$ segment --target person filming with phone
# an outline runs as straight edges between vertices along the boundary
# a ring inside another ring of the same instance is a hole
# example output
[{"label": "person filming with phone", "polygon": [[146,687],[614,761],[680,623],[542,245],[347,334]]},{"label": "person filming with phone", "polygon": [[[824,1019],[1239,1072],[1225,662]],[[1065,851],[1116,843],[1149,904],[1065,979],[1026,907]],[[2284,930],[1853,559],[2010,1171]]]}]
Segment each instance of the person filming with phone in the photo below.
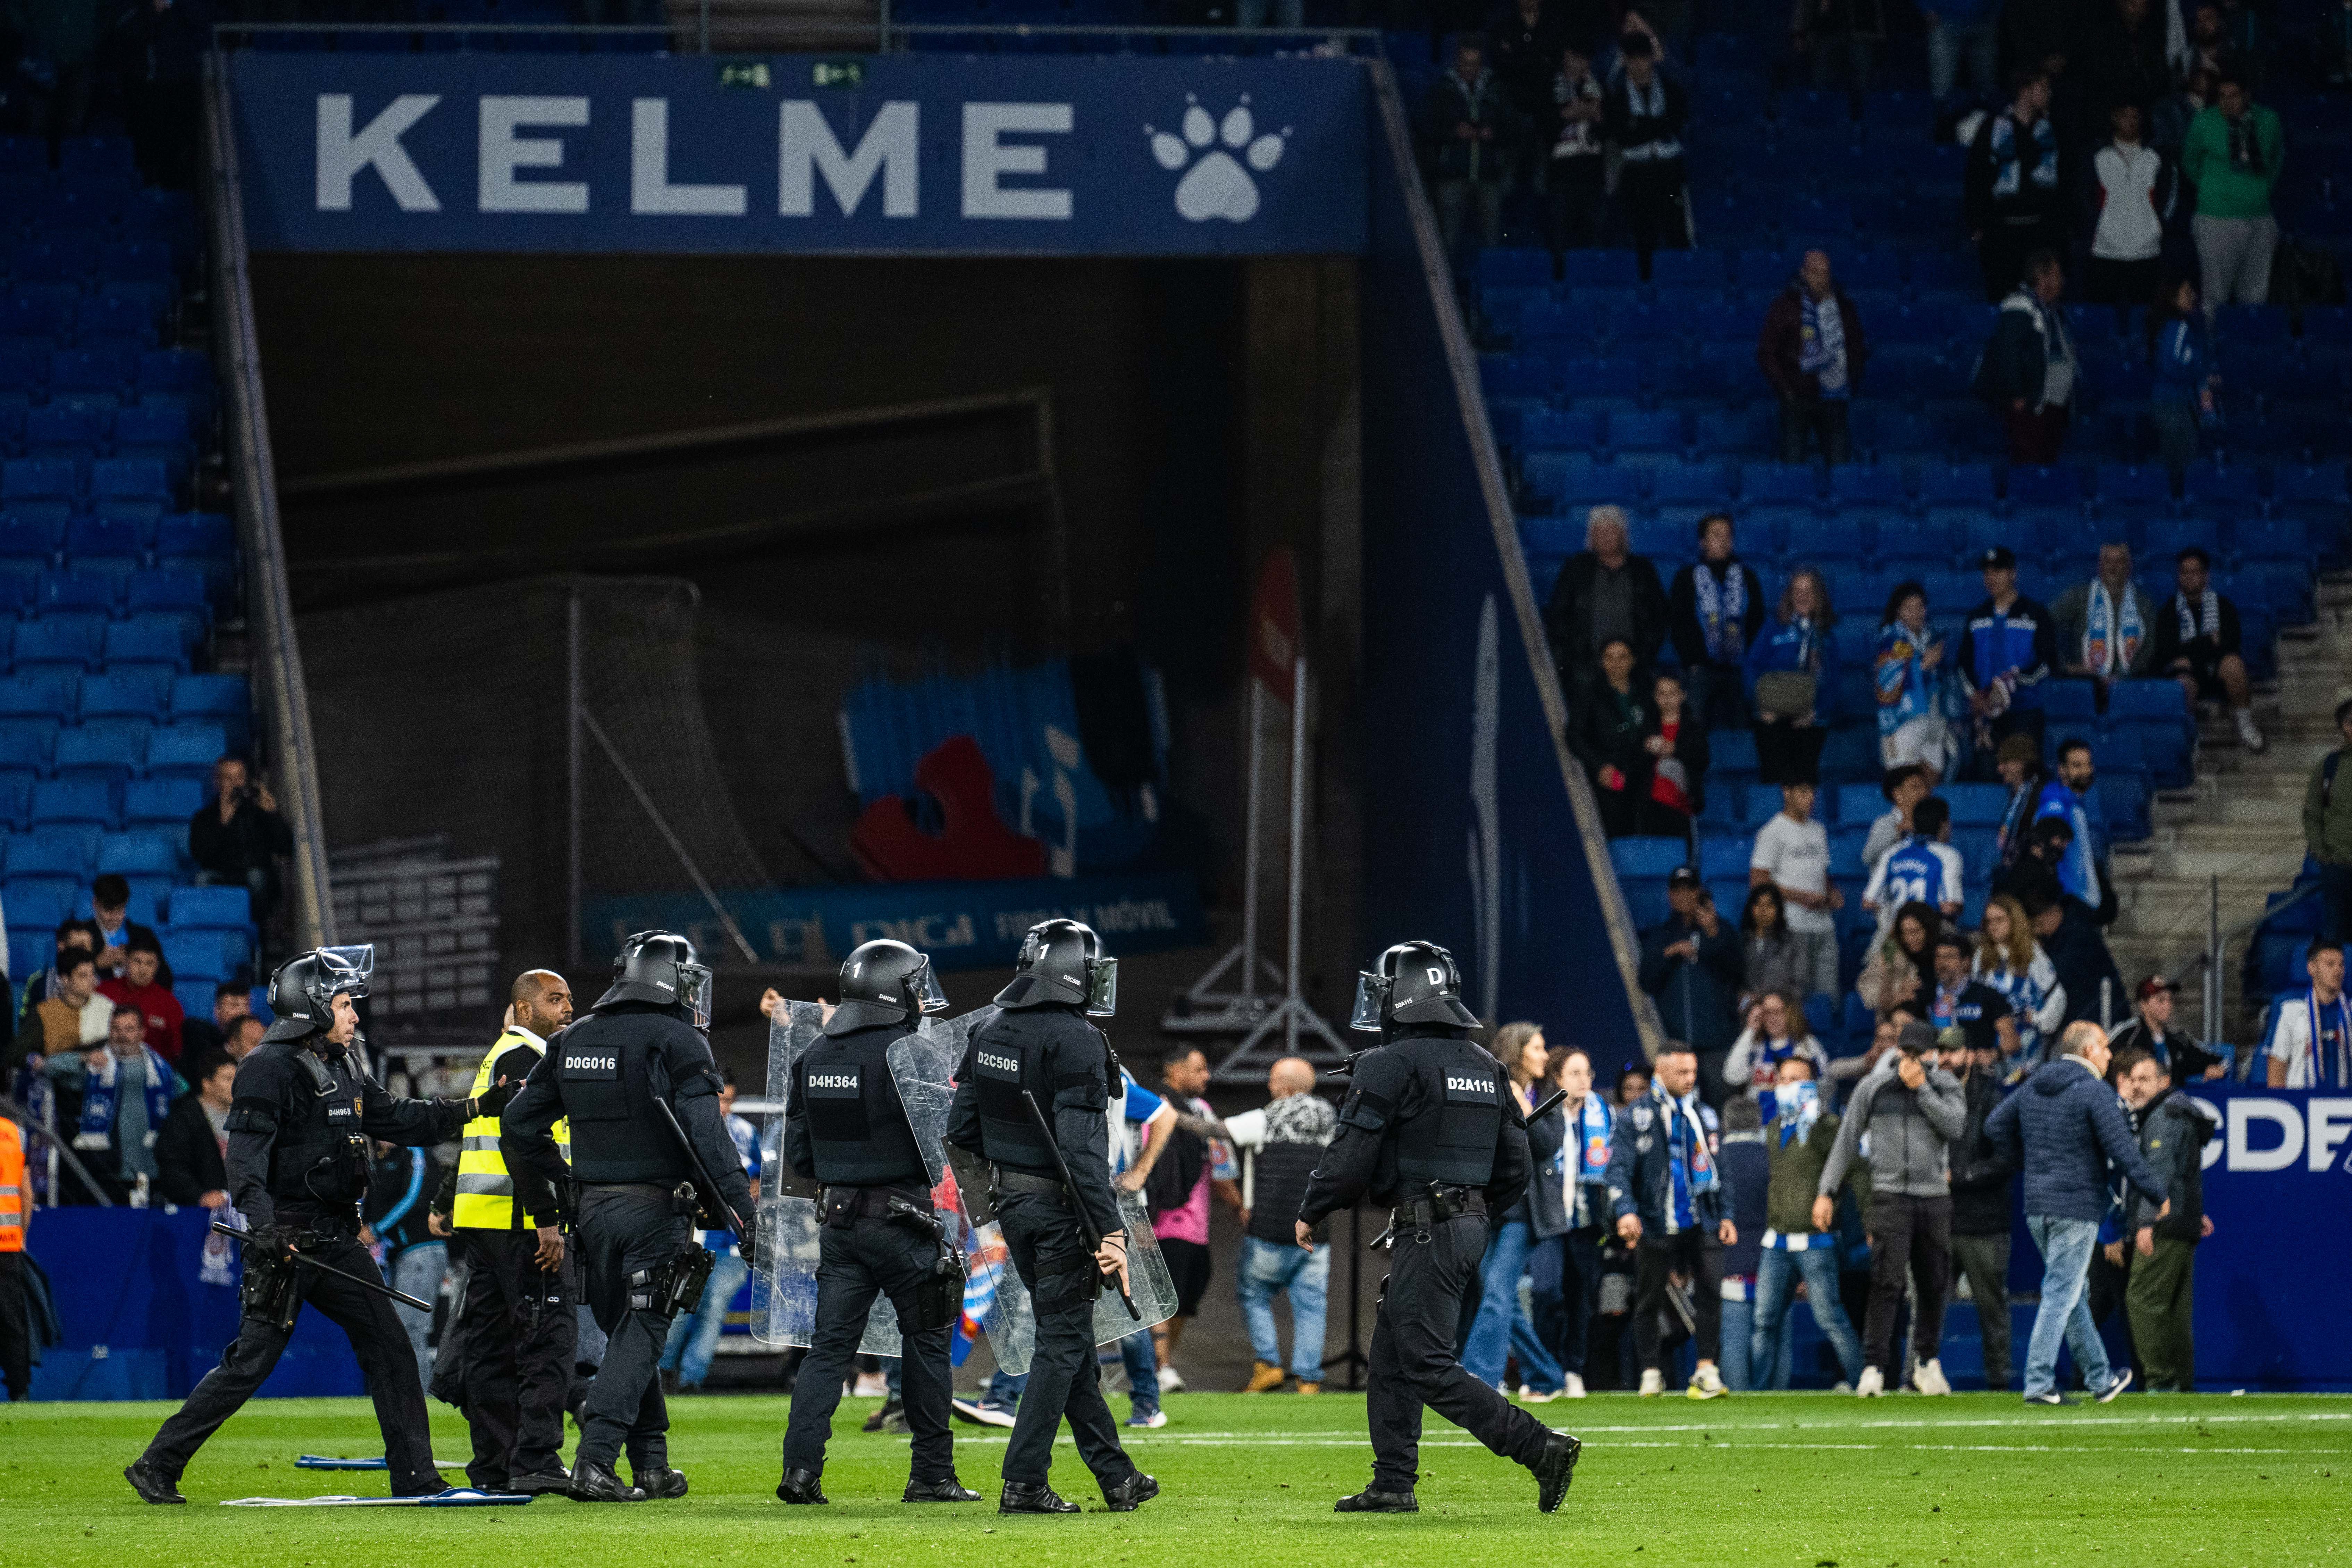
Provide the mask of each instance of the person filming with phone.
[{"label": "person filming with phone", "polygon": [[244,758],[232,754],[222,757],[215,767],[215,797],[194,813],[189,825],[189,851],[197,868],[196,881],[206,885],[245,886],[249,889],[253,921],[266,929],[278,884],[276,858],[292,853],[291,831],[268,784],[254,778]]}]

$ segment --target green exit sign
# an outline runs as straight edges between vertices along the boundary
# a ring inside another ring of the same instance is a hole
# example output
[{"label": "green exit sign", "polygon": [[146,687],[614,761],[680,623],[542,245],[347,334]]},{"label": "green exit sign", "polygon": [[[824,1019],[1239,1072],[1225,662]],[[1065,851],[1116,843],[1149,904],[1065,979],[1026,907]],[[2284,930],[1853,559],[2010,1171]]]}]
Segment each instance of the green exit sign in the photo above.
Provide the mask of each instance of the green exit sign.
[{"label": "green exit sign", "polygon": [[813,85],[819,89],[855,89],[862,86],[865,62],[860,58],[817,59],[813,65]]},{"label": "green exit sign", "polygon": [[748,59],[719,61],[718,81],[721,89],[765,90],[771,84],[770,67],[766,60]]}]

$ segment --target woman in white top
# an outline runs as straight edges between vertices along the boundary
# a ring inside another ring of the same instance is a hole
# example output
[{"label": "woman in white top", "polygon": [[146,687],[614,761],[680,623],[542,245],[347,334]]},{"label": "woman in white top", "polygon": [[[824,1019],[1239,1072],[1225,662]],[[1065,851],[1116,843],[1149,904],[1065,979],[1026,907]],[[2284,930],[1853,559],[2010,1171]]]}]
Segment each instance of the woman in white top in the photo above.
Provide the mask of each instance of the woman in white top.
[{"label": "woman in white top", "polygon": [[1829,1064],[1828,1053],[1811,1035],[1801,1002],[1789,993],[1767,991],[1749,1006],[1744,1030],[1731,1047],[1724,1072],[1726,1083],[1757,1101],[1764,1121],[1769,1121],[1776,1109],[1773,1092],[1780,1062],[1796,1057],[1811,1063],[1817,1079],[1826,1073]]},{"label": "woman in white top", "polygon": [[2017,1062],[2004,1065],[2015,1069],[2028,1069],[2041,1062],[2044,1037],[2054,1037],[2064,1018],[2067,996],[2052,963],[2034,936],[2020,902],[2005,894],[1989,901],[1972,965],[1972,977],[2000,993],[2012,1009],[2021,1047]]}]

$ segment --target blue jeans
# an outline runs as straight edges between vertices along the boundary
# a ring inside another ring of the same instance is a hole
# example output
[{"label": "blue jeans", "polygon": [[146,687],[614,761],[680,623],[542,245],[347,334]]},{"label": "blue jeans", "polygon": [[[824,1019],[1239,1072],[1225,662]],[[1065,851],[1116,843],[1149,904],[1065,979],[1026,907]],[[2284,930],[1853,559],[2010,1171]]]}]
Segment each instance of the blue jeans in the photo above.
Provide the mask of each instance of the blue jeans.
[{"label": "blue jeans", "polygon": [[1016,1411],[1027,1380],[1026,1374],[1012,1374],[998,1369],[992,1376],[980,1402],[983,1408],[1012,1413]]},{"label": "blue jeans", "polygon": [[1995,70],[1997,57],[1997,33],[1994,22],[1958,24],[1940,19],[1927,29],[1927,40],[1931,96],[1939,102],[1951,97],[1964,56],[1968,62],[1971,89],[1980,95],[1996,95]]},{"label": "blue jeans", "polygon": [[[392,1288],[427,1301],[436,1300],[446,1268],[446,1243],[437,1240],[412,1246],[393,1258],[386,1270]],[[434,1353],[428,1345],[433,1314],[397,1305],[393,1310],[407,1332],[423,1383],[431,1384]]]},{"label": "blue jeans", "polygon": [[1302,1382],[1321,1382],[1331,1247],[1326,1242],[1311,1251],[1245,1236],[1236,1287],[1255,1359],[1270,1366],[1282,1364],[1272,1299],[1277,1294],[1288,1290],[1294,1323],[1291,1373]]},{"label": "blue jeans", "polygon": [[1793,1370],[1788,1363],[1787,1320],[1798,1279],[1802,1279],[1817,1326],[1832,1344],[1848,1383],[1858,1381],[1863,1366],[1863,1349],[1841,1302],[1837,1248],[1820,1245],[1799,1252],[1768,1247],[1761,1252],[1749,1353],[1753,1383],[1760,1388],[1788,1389]]},{"label": "blue jeans", "polygon": [[662,1368],[677,1370],[682,1385],[698,1387],[704,1380],[716,1350],[729,1306],[750,1273],[742,1259],[732,1252],[718,1256],[696,1311],[672,1321],[660,1362]]},{"label": "blue jeans", "polygon": [[2031,1335],[2023,1381],[2026,1395],[2056,1392],[2056,1365],[2061,1341],[2071,1347],[2086,1387],[2095,1393],[2105,1389],[2113,1377],[2106,1353],[2085,1298],[2088,1269],[2098,1240],[2098,1222],[2050,1215],[2027,1215],[2027,1230],[2044,1258],[2044,1274],[2041,1298]]},{"label": "blue jeans", "polygon": [[1132,1417],[1147,1417],[1160,1410],[1160,1391],[1157,1371],[1157,1360],[1152,1332],[1146,1329],[1126,1336],[1118,1342],[1120,1358],[1129,1380]]},{"label": "blue jeans", "polygon": [[1525,1221],[1507,1221],[1493,1231],[1481,1267],[1481,1299],[1461,1360],[1465,1370],[1490,1387],[1501,1384],[1507,1355],[1517,1354],[1524,1384],[1538,1391],[1552,1392],[1562,1387],[1562,1375],[1555,1354],[1539,1338],[1528,1314],[1521,1309],[1518,1286],[1534,1239],[1530,1226]]}]

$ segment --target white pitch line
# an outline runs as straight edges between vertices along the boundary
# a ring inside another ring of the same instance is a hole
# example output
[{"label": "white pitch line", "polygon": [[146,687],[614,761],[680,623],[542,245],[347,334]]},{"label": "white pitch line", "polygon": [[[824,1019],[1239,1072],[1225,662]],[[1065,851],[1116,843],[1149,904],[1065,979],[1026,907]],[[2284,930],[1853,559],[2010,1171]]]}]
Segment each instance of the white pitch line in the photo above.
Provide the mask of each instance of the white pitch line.
[{"label": "white pitch line", "polygon": [[[2073,1429],[2086,1426],[2202,1426],[2229,1425],[2352,1421],[2352,1410],[2269,1415],[2097,1415],[2053,1414],[2046,1416],[1971,1417],[1950,1419],[1878,1419],[1859,1421],[1707,1422],[1576,1426],[1577,1434],[1647,1434],[1682,1432],[1712,1433],[1988,1428]],[[1170,1441],[1178,1438],[1317,1438],[1329,1436],[1328,1432],[1211,1430],[1193,1432],[1123,1432],[1122,1441]],[[1569,1412],[1549,1413],[1566,1420]]]}]

